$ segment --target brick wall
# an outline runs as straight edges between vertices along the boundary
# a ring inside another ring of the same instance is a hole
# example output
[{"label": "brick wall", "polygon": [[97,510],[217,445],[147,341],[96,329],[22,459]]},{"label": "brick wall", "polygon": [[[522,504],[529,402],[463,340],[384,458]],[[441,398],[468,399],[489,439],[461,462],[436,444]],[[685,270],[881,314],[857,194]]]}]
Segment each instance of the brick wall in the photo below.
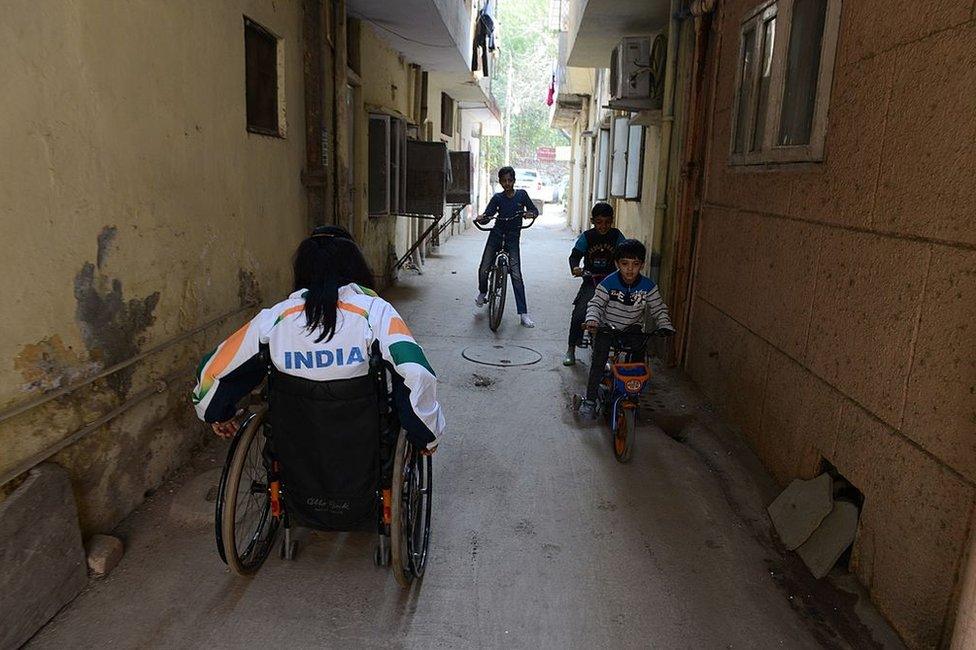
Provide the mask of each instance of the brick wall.
[{"label": "brick wall", "polygon": [[913,647],[930,647],[946,642],[951,631],[966,540],[972,522],[976,463],[976,201],[973,171],[976,167],[976,4],[971,0],[908,1],[847,0],[843,6],[832,91],[824,162],[751,168],[728,166],[739,23],[756,1],[719,3],[710,55],[710,75],[715,73],[703,213],[687,367],[718,408],[740,429],[781,484],[817,473],[822,458],[830,461],[866,495],[851,565],[881,610]]}]

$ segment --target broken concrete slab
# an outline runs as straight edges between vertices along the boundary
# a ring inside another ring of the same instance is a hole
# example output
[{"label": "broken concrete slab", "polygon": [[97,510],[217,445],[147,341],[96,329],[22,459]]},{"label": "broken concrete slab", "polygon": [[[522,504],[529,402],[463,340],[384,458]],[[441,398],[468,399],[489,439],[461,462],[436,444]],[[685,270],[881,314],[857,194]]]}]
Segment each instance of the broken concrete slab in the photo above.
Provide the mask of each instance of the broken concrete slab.
[{"label": "broken concrete slab", "polygon": [[109,574],[121,560],[124,554],[124,546],[121,540],[113,536],[100,534],[96,534],[91,537],[86,545],[88,567],[96,576],[103,577]]},{"label": "broken concrete slab", "polygon": [[816,578],[825,577],[843,553],[853,542],[856,534],[859,510],[855,504],[845,501],[835,501],[831,511],[821,524],[797,550],[798,554]]},{"label": "broken concrete slab", "polygon": [[51,464],[43,464],[30,471],[27,478],[0,506],[0,620],[0,648],[16,648],[25,643],[66,604],[76,597],[86,586],[88,575],[75,501],[68,475],[61,467]]},{"label": "broken concrete slab", "polygon": [[790,550],[796,549],[807,540],[833,508],[832,480],[829,474],[824,473],[814,479],[808,480],[795,479],[770,505],[767,510],[777,532],[784,545]]}]

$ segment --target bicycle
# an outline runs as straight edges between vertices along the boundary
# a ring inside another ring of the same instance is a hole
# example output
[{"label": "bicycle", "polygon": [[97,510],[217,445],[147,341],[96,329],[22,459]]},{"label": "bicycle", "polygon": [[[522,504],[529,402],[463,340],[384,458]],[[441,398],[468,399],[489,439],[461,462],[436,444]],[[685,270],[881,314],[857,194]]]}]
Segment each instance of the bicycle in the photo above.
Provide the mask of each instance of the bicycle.
[{"label": "bicycle", "polygon": [[[492,266],[489,271],[487,298],[489,318],[489,327],[492,332],[496,332],[500,324],[505,304],[509,272],[509,259],[507,233],[502,230],[502,242],[496,255]],[[538,216],[523,212],[502,221],[528,217],[529,221],[528,225],[523,224],[520,228],[526,229],[532,226]],[[474,220],[475,227],[484,232],[490,232],[491,228],[483,227],[497,218],[492,217],[485,221]]]},{"label": "bicycle", "polygon": [[[598,391],[597,404],[597,414],[603,413],[610,427],[610,442],[616,460],[626,464],[632,457],[635,442],[639,409],[639,399],[652,375],[650,369],[643,359],[648,339],[652,336],[670,335],[670,330],[658,329],[648,333],[642,331],[620,330],[610,327],[599,327],[595,334],[605,334],[611,337],[610,353]],[[587,330],[579,347],[584,348],[593,346],[593,335]],[[578,413],[584,397],[576,393],[573,397],[573,410]]]}]

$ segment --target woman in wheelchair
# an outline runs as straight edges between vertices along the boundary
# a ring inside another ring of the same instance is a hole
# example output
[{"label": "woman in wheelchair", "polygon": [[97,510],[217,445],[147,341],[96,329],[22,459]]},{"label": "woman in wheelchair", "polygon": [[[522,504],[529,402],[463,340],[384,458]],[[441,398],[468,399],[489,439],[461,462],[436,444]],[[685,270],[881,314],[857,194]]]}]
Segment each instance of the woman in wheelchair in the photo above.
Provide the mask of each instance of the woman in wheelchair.
[{"label": "woman in wheelchair", "polygon": [[[297,548],[289,533],[293,525],[322,530],[377,530],[381,539],[375,558],[381,566],[393,561],[397,581],[406,585],[423,571],[429,534],[431,458],[445,425],[436,390],[436,377],[425,355],[396,309],[369,289],[373,276],[358,246],[344,229],[325,225],[299,244],[294,260],[294,291],[287,299],[259,313],[202,360],[192,398],[199,418],[210,423],[217,436],[233,438],[218,495],[216,530],[219,555],[240,574],[253,573],[267,557],[280,523],[286,531],[281,555],[290,559]],[[266,380],[263,402],[248,413],[236,410],[239,402]]]}]

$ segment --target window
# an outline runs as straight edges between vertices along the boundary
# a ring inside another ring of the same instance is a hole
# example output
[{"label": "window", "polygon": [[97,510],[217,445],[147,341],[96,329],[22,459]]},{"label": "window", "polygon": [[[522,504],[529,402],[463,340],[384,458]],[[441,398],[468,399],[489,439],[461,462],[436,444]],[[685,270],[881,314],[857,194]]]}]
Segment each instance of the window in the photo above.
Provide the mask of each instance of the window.
[{"label": "window", "polygon": [[370,114],[369,119],[368,197],[368,211],[371,216],[381,216],[400,213],[405,210],[406,154],[406,126],[403,120],[383,114]]},{"label": "window", "polygon": [[644,126],[630,124],[630,118],[625,116],[615,117],[613,124],[613,138],[610,189],[611,196],[629,199],[640,199],[643,165],[644,133]]},{"label": "window", "polygon": [[446,136],[454,136],[454,114],[455,110],[454,101],[450,96],[445,93],[441,93],[441,133]]},{"label": "window", "polygon": [[731,163],[747,164],[822,160],[830,89],[840,16],[840,0],[778,0],[759,7],[747,16],[741,28],[732,125]]},{"label": "window", "polygon": [[245,69],[246,113],[247,131],[279,137],[284,137],[284,109],[282,101],[284,96],[279,64],[281,60],[281,41],[271,32],[244,16],[245,40]]}]

